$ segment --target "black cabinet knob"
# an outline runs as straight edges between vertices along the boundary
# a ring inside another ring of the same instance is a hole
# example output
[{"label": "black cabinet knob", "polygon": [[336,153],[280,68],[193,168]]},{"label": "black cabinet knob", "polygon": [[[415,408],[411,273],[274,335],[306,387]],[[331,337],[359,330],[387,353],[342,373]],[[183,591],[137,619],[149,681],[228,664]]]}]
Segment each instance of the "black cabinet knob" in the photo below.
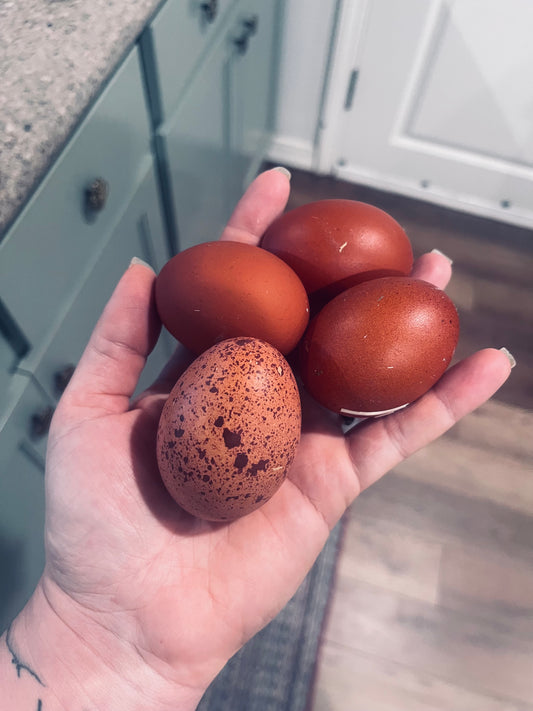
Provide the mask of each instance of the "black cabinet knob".
[{"label": "black cabinet knob", "polygon": [[54,388],[57,394],[62,394],[67,386],[75,370],[75,366],[72,364],[68,364],[55,373],[53,378],[54,384]]},{"label": "black cabinet knob", "polygon": [[244,33],[233,39],[233,42],[239,54],[244,55],[248,49],[249,39],[248,34]]},{"label": "black cabinet knob", "polygon": [[85,191],[85,206],[88,211],[97,212],[103,210],[107,202],[109,194],[109,183],[104,178],[98,177],[93,180],[87,187]]},{"label": "black cabinet knob", "polygon": [[249,43],[251,37],[256,34],[258,27],[258,22],[259,20],[258,15],[252,15],[241,20],[241,32],[233,39],[233,43],[239,54],[243,55],[247,52]]},{"label": "black cabinet knob", "polygon": [[242,22],[243,27],[247,30],[249,36],[256,34],[258,26],[259,18],[257,14],[254,14],[244,19]]},{"label": "black cabinet knob", "polygon": [[210,0],[207,2],[202,2],[200,6],[204,17],[207,22],[212,23],[216,18],[218,11],[218,0]]},{"label": "black cabinet knob", "polygon": [[32,439],[39,439],[45,436],[48,432],[54,412],[54,408],[50,406],[47,406],[33,414],[30,419],[30,435]]}]

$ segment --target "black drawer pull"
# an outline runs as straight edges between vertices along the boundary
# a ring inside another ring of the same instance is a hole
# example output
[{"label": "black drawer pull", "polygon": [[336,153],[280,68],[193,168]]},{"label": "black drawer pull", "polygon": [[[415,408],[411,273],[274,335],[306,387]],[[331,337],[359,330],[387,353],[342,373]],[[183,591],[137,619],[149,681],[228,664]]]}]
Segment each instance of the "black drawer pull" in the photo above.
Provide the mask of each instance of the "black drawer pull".
[{"label": "black drawer pull", "polygon": [[109,183],[103,178],[100,177],[93,180],[87,187],[85,191],[85,206],[88,211],[99,212],[104,209],[108,199],[109,193]]},{"label": "black drawer pull", "polygon": [[258,23],[259,19],[257,14],[249,16],[242,21],[242,24],[250,36],[252,36],[257,33]]},{"label": "black drawer pull", "polygon": [[258,21],[259,19],[257,15],[252,15],[242,20],[241,24],[242,30],[240,34],[232,40],[239,54],[243,55],[247,52],[249,43],[251,37],[256,34],[258,26]]},{"label": "black drawer pull", "polygon": [[204,17],[207,22],[212,23],[216,18],[218,11],[218,0],[210,0],[207,2],[202,2],[200,6]]},{"label": "black drawer pull", "polygon": [[45,436],[48,432],[54,412],[54,408],[50,406],[47,406],[33,414],[30,419],[30,435],[32,439],[39,439]]},{"label": "black drawer pull", "polygon": [[75,370],[75,366],[72,364],[68,364],[54,374],[54,388],[57,394],[62,394],[67,386]]}]

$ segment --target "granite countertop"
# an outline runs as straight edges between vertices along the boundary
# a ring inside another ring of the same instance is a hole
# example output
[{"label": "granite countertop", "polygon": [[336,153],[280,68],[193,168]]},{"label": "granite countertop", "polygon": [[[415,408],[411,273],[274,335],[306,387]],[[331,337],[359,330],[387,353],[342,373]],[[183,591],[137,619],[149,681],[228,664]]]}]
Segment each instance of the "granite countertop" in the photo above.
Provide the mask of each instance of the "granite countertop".
[{"label": "granite countertop", "polygon": [[16,217],[59,151],[63,147],[85,111],[160,4],[162,0],[0,0],[0,236]]}]

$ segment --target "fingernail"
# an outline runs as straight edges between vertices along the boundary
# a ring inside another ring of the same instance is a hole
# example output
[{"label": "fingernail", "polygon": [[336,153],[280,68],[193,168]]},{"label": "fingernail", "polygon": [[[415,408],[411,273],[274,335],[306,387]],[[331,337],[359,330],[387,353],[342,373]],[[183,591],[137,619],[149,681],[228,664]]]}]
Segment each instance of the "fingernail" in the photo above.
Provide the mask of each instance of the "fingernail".
[{"label": "fingernail", "polygon": [[515,358],[514,357],[507,348],[503,347],[499,349],[501,350],[500,351],[506,355],[511,365],[511,369],[515,367],[517,363]]},{"label": "fingernail", "polygon": [[134,266],[135,265],[141,265],[153,270],[153,268],[145,261],[135,256],[131,259],[129,266],[130,267]]},{"label": "fingernail", "polygon": [[276,167],[272,169],[275,170],[283,174],[290,182],[292,175],[291,177],[291,172],[286,168],[282,166],[276,166]]},{"label": "fingernail", "polygon": [[453,265],[453,260],[441,251],[437,249],[432,249],[431,251],[432,253],[437,254],[447,259],[451,266],[452,263]]}]

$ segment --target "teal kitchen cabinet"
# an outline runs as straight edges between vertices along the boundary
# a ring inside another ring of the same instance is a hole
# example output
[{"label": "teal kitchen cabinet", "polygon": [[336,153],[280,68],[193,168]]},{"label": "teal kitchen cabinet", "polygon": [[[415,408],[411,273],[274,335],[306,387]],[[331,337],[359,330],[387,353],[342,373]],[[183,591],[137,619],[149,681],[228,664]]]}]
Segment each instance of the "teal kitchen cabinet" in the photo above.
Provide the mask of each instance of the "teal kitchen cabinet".
[{"label": "teal kitchen cabinet", "polygon": [[74,291],[90,270],[131,201],[132,196],[144,178],[147,164],[151,162],[150,123],[145,101],[138,52],[134,50],[115,75],[14,225],[0,244],[0,299],[32,347],[37,347],[49,331],[52,323],[62,319]]},{"label": "teal kitchen cabinet", "polygon": [[[44,469],[48,427],[56,405],[82,353],[90,333],[114,287],[133,256],[141,257],[158,271],[173,252],[199,242],[217,238],[245,188],[263,161],[272,127],[279,0],[209,0],[197,3],[168,0],[105,87],[0,244],[0,629],[6,625],[26,601],[41,574],[44,561]],[[152,382],[172,352],[175,341],[163,331],[144,371],[137,392]]]},{"label": "teal kitchen cabinet", "polygon": [[[154,172],[150,167],[143,182],[134,195],[131,205],[113,231],[112,235],[100,252],[98,260],[76,292],[61,323],[49,332],[41,347],[31,349],[26,357],[20,361],[18,371],[10,382],[11,408],[5,411],[0,426],[0,580],[0,630],[22,608],[38,581],[44,565],[44,467],[47,432],[55,405],[70,377],[91,332],[116,283],[134,255],[152,263],[157,263],[157,243],[161,247],[164,237],[162,218],[157,208],[159,201]],[[153,381],[170,356],[173,346],[170,337],[165,332],[160,338],[143,371],[137,393]]]},{"label": "teal kitchen cabinet", "polygon": [[265,3],[258,0],[243,0],[229,4],[219,21],[218,31],[211,30],[208,41],[204,36],[202,47],[196,49],[194,68],[190,70],[187,82],[177,85],[167,67],[178,67],[183,50],[178,42],[171,40],[179,28],[172,25],[172,8],[184,15],[183,2],[171,0],[164,9],[164,22],[158,16],[141,41],[153,77],[155,114],[161,120],[156,126],[156,143],[165,193],[169,231],[173,238],[175,251],[208,240],[217,239],[248,183],[256,173],[265,154],[272,129],[277,54],[276,49],[276,30],[280,5],[275,0]]},{"label": "teal kitchen cabinet", "polygon": [[[27,353],[17,361],[15,370],[36,378],[47,392],[53,394],[56,379],[49,370],[57,364],[45,364],[43,356],[84,288],[84,313],[79,312],[65,341],[64,361],[74,364],[114,284],[133,256],[138,255],[159,270],[169,257],[169,247],[162,220],[159,190],[156,182],[151,140],[151,123],[145,99],[139,54],[136,47],[118,70],[8,234],[0,244],[0,323],[8,317],[21,342],[27,344]],[[94,276],[105,260],[107,271]],[[4,326],[0,331],[0,344],[2,334],[9,330]]]},{"label": "teal kitchen cabinet", "polygon": [[221,33],[231,19],[231,11],[238,0],[214,0],[187,2],[180,0],[169,0],[163,6],[141,37],[140,43],[149,83],[148,89],[151,95],[154,122],[157,126],[172,117],[183,98],[186,87],[194,80],[195,74],[206,56],[221,37]]},{"label": "teal kitchen cabinet", "polygon": [[[165,234],[151,143],[151,126],[145,99],[139,54],[136,47],[121,66],[0,245],[0,363],[3,388],[0,397],[0,613],[0,627],[4,626],[24,604],[40,576],[43,564],[44,487],[43,483],[47,430],[55,406],[85,346],[92,329],[114,287],[133,256],[141,257],[158,271],[169,256],[168,238]],[[150,358],[141,380],[141,387],[150,383],[166,362],[173,348],[170,338],[163,334]]]}]

